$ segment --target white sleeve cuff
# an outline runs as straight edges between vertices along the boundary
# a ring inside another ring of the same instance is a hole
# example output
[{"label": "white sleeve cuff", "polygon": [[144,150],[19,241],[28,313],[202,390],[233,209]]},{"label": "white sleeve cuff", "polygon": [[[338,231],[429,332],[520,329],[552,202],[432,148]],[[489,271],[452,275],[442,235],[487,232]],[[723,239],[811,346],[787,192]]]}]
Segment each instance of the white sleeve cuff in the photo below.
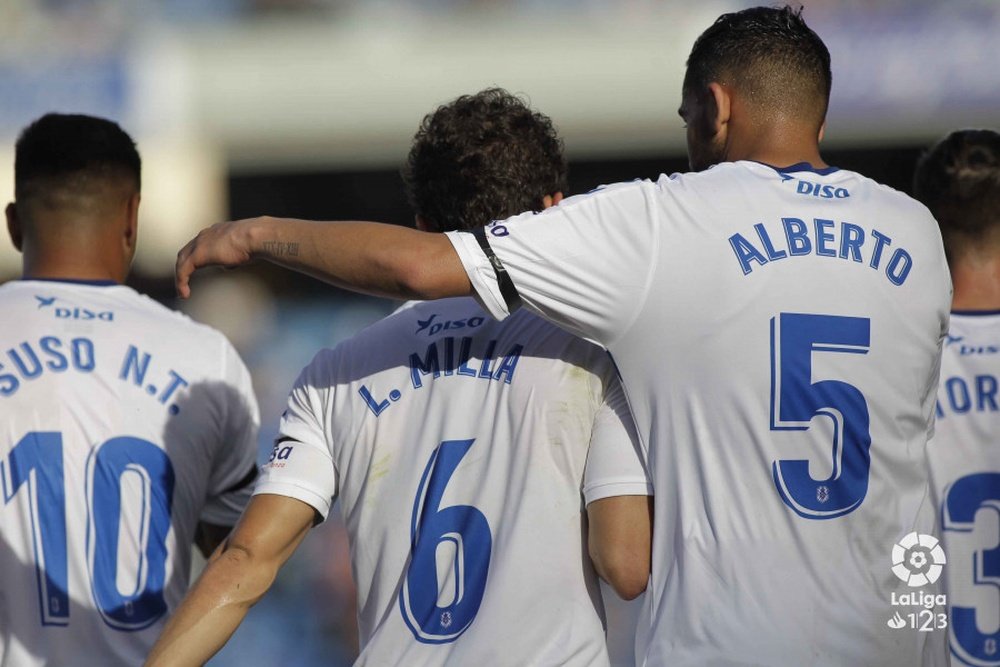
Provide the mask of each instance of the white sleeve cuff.
[{"label": "white sleeve cuff", "polygon": [[332,499],[321,495],[312,490],[298,484],[282,481],[262,480],[254,490],[253,495],[270,494],[293,498],[301,501],[311,506],[319,513],[324,521],[327,517],[332,505]]},{"label": "white sleeve cuff", "polygon": [[590,486],[585,486],[583,490],[585,505],[605,498],[617,496],[654,496],[654,490],[652,484],[645,480],[631,479],[620,479],[605,482]]},{"label": "white sleeve cuff", "polygon": [[510,313],[501,292],[493,266],[475,238],[470,232],[452,231],[445,233],[456,251],[474,289],[477,302],[493,317],[498,320],[504,320]]}]

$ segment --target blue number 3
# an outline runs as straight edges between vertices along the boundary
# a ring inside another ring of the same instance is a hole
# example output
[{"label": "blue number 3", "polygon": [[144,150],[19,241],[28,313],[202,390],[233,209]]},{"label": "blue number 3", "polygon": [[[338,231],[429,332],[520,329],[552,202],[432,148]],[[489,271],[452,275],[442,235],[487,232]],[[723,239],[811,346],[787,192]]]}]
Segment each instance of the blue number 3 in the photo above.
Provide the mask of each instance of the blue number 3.
[{"label": "blue number 3", "polygon": [[[105,622],[117,630],[130,631],[145,628],[165,614],[166,606],[163,596],[167,553],[166,538],[169,530],[175,472],[166,453],[151,442],[132,437],[117,437],[109,440],[94,450],[88,462],[88,504],[87,551],[92,593],[98,610]],[[42,625],[69,625],[66,507],[62,435],[57,432],[34,432],[26,435],[12,449],[6,466],[0,462],[4,504],[12,502],[22,486],[27,485]],[[132,590],[120,592],[118,582],[119,526],[121,510],[121,482],[127,473],[137,476],[142,495],[140,541],[144,548],[138,556],[137,579]]]},{"label": "blue number 3", "polygon": [[774,461],[772,468],[773,479],[782,500],[799,515],[808,519],[827,519],[846,515],[860,506],[867,493],[870,464],[871,437],[868,406],[862,393],[853,385],[837,380],[812,381],[812,352],[867,354],[870,344],[870,319],[863,318],[810,314],[782,313],[771,321],[771,431],[807,431],[814,416],[828,417],[833,424],[832,471],[829,479],[817,480],[810,475],[808,459],[786,459]]},{"label": "blue number 3", "polygon": [[[1000,514],[1000,473],[983,472],[959,478],[948,489],[943,509],[945,531],[974,532],[976,514],[982,508]],[[951,617],[951,651],[963,662],[970,665],[991,666],[1000,665],[998,650],[1000,643],[1000,629],[985,633],[981,631],[976,607],[952,603],[950,607]],[[978,549],[972,558],[963,561],[956,559],[951,576],[953,582],[962,578],[976,590],[996,590],[1000,581],[1000,543]],[[980,611],[984,617],[991,605],[987,602],[980,602]],[[984,535],[975,535],[982,542]],[[989,620],[982,625],[989,628]]]},{"label": "blue number 3", "polygon": [[[400,607],[404,620],[417,640],[424,643],[437,644],[453,642],[470,626],[478,612],[484,594],[492,547],[492,535],[486,518],[478,508],[467,505],[440,506],[445,489],[460,462],[475,440],[442,441],[429,460],[422,475],[414,502],[411,524],[411,558],[399,597]],[[442,582],[438,581],[438,551],[443,546],[453,554]],[[450,584],[446,596],[444,583]]]}]

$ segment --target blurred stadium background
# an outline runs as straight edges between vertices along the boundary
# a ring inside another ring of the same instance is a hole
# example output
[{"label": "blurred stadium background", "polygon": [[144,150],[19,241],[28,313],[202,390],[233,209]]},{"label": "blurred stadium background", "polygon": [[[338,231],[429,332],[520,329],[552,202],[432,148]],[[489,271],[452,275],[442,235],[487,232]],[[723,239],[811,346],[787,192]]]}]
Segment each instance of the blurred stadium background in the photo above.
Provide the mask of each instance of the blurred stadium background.
[{"label": "blurred stadium background", "polygon": [[[554,119],[566,142],[572,192],[584,192],[599,184],[685,169],[683,128],[677,114],[685,58],[696,36],[721,12],[760,3],[718,0],[695,3],[665,0],[3,0],[0,9],[0,192],[4,202],[12,199],[13,142],[20,128],[46,111],[91,113],[115,119],[137,139],[144,162],[140,246],[131,285],[229,334],[251,368],[262,411],[261,456],[269,451],[288,388],[315,351],[343,339],[393,309],[394,303],[356,297],[286,272],[263,266],[199,276],[191,302],[176,302],[171,279],[174,254],[200,227],[220,220],[263,214],[323,219],[368,218],[411,224],[398,171],[421,116],[458,95],[497,85],[521,94]],[[835,83],[825,142],[827,160],[907,191],[912,167],[922,148],[957,126],[1000,126],[1000,3],[996,0],[806,0],[805,17],[831,48]],[[353,591],[343,526],[333,518],[313,533],[213,666],[282,664],[286,667],[349,664],[357,651]],[[0,281],[18,277],[20,258],[8,242],[0,243]]]}]

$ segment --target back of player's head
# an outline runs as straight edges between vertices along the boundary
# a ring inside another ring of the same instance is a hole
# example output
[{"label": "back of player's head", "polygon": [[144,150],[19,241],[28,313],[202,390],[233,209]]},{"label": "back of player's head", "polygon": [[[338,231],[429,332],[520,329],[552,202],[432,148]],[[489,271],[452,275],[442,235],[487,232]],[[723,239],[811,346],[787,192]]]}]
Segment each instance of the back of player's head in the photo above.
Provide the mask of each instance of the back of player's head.
[{"label": "back of player's head", "polygon": [[15,165],[15,196],[21,216],[29,223],[34,211],[71,206],[82,197],[99,197],[110,188],[138,192],[140,187],[140,160],[134,141],[114,122],[86,115],[50,113],[40,118],[23,130],[16,144]]},{"label": "back of player's head", "polygon": [[990,130],[967,129],[953,132],[936,144],[918,160],[914,181],[914,196],[928,207],[940,225],[949,255],[953,257],[969,243],[980,244],[990,238],[1000,243],[1000,133]]},{"label": "back of player's head", "polygon": [[729,85],[741,93],[754,114],[761,119],[779,116],[810,123],[818,130],[825,118],[832,82],[829,51],[817,34],[806,25],[801,15],[802,8],[783,7],[756,7],[722,15],[696,40],[689,57],[683,87],[684,94],[701,93],[713,82]]},{"label": "back of player's head", "polygon": [[472,95],[463,96],[425,116],[415,136],[403,174],[410,203],[430,228],[445,231],[481,226],[485,221],[501,219],[529,210],[541,210],[543,197],[565,191],[566,165],[562,155],[562,144],[549,118],[532,110],[520,99],[499,88],[491,88]]}]

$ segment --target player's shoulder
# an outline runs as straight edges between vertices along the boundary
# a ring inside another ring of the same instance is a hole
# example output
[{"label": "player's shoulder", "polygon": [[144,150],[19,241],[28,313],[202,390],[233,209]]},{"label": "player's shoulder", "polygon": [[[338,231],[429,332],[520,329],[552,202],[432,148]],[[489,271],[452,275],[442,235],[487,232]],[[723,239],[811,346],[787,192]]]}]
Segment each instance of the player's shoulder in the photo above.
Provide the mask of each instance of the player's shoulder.
[{"label": "player's shoulder", "polygon": [[145,294],[136,291],[129,288],[125,288],[129,293],[127,298],[137,319],[144,320],[160,328],[164,334],[207,346],[216,345],[228,348],[232,345],[223,333],[210,325],[195,320],[185,313],[168,307]]}]

